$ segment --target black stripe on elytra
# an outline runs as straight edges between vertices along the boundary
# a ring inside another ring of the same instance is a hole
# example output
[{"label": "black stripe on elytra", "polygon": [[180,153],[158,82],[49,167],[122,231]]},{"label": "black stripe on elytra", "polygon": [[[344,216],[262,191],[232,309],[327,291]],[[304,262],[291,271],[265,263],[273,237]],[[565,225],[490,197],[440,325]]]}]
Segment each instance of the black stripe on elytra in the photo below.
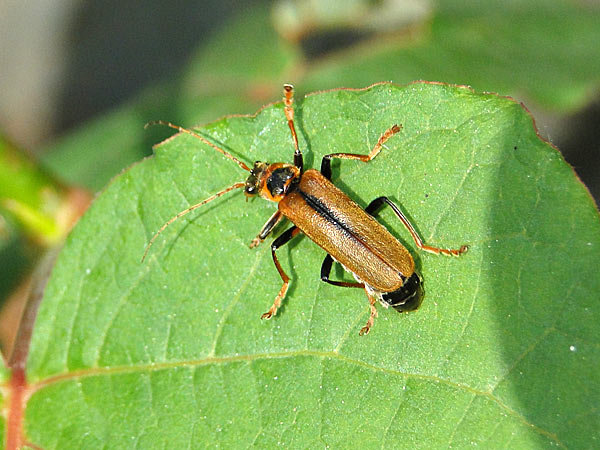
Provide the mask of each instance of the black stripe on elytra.
[{"label": "black stripe on elytra", "polygon": [[[345,231],[349,236],[366,246],[363,242],[359,240],[348,226],[342,221],[319,199],[307,193],[300,189],[297,190],[310,207],[311,207],[321,216],[331,223]],[[383,262],[381,263],[388,265],[388,263],[378,255],[374,254]],[[399,274],[403,282],[407,279],[403,274],[399,273]]]},{"label": "black stripe on elytra", "polygon": [[307,204],[312,208],[321,216],[331,223],[340,228],[349,234],[350,236],[354,236],[354,233],[348,228],[346,224],[339,219],[323,202],[317,198],[299,189],[298,191]]}]

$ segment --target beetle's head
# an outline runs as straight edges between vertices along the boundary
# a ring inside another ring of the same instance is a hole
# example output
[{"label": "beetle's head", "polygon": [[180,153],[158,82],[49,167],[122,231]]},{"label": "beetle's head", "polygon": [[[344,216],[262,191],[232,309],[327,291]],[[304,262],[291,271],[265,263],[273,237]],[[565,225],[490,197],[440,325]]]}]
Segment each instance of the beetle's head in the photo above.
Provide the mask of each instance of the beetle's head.
[{"label": "beetle's head", "polygon": [[246,180],[245,184],[244,193],[247,197],[253,197],[260,192],[260,187],[261,181],[268,166],[268,164],[258,161],[256,161],[253,167],[250,172],[250,174]]},{"label": "beetle's head", "polygon": [[282,163],[267,164],[256,160],[245,183],[244,193],[248,197],[259,195],[263,198],[271,201],[278,202],[284,197],[292,185],[300,180],[300,169],[292,164]]}]

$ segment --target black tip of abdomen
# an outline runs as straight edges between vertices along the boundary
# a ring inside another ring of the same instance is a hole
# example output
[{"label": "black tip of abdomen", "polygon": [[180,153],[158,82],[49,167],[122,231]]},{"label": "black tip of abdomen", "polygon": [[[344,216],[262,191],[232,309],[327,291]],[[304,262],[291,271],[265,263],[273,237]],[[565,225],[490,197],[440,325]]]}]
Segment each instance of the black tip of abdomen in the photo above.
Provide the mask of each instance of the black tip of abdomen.
[{"label": "black tip of abdomen", "polygon": [[400,312],[416,310],[421,304],[424,292],[423,290],[421,277],[415,272],[405,282],[401,288],[393,292],[382,294],[382,301],[386,303]]}]

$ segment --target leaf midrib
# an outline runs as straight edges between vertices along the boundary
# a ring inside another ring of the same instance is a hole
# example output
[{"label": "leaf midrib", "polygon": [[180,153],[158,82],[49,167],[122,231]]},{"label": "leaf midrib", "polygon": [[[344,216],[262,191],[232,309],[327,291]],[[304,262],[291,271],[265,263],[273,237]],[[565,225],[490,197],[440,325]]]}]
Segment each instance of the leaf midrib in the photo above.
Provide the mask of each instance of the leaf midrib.
[{"label": "leaf midrib", "polygon": [[335,360],[392,375],[411,379],[441,383],[447,386],[475,395],[487,398],[496,404],[503,410],[539,434],[553,440],[560,446],[566,448],[565,444],[558,439],[557,435],[528,421],[518,412],[506,404],[499,398],[493,395],[492,391],[483,391],[464,384],[435,376],[416,373],[411,373],[378,366],[342,355],[335,351],[321,351],[304,349],[285,352],[261,353],[220,357],[208,357],[196,360],[107,367],[98,367],[73,371],[65,374],[54,375],[30,385],[26,393],[26,402],[38,391],[55,384],[71,380],[102,375],[113,375],[181,368],[223,364],[239,362],[249,362],[261,360],[300,357],[316,357],[322,360],[326,359]]}]

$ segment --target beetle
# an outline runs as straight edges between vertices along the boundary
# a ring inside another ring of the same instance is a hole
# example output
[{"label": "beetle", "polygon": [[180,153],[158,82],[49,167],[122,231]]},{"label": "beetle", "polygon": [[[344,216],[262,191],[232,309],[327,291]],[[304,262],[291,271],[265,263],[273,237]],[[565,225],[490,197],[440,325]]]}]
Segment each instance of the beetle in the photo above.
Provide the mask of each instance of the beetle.
[{"label": "beetle", "polygon": [[[283,269],[275,252],[301,232],[327,252],[321,267],[321,280],[335,286],[364,289],[369,300],[370,316],[358,334],[363,335],[369,332],[377,315],[376,302],[401,312],[415,310],[420,306],[423,297],[422,278],[415,270],[415,263],[410,253],[374,216],[382,206],[388,205],[410,233],[418,249],[432,253],[450,256],[459,256],[469,249],[465,244],[458,249],[446,249],[426,245],[405,215],[389,198],[382,196],[374,199],[364,210],[331,182],[331,159],[350,159],[368,162],[377,156],[387,141],[401,130],[401,125],[393,125],[381,135],[377,143],[367,155],[348,153],[334,153],[323,156],[320,171],[309,169],[304,171],[303,160],[294,123],[293,86],[287,83],[284,87],[284,112],[291,134],[294,149],[293,164],[280,162],[268,164],[257,160],[251,169],[245,163],[194,131],[163,121],[150,122],[146,125],[161,124],[198,138],[250,173],[245,182],[239,182],[182,211],[168,221],[156,232],[147,245],[142,260],[146,257],[151,246],[164,229],[177,219],[199,207],[235,189],[243,188],[247,197],[258,196],[278,204],[277,209],[250,244],[251,248],[256,247],[268,237],[278,223],[287,218],[293,225],[274,240],[271,245],[272,258],[282,281],[282,285],[271,307],[262,315],[261,319],[269,319],[276,314],[289,288],[290,279]],[[334,262],[341,264],[343,268],[354,276],[356,282],[339,281],[330,279],[330,273]]]}]

